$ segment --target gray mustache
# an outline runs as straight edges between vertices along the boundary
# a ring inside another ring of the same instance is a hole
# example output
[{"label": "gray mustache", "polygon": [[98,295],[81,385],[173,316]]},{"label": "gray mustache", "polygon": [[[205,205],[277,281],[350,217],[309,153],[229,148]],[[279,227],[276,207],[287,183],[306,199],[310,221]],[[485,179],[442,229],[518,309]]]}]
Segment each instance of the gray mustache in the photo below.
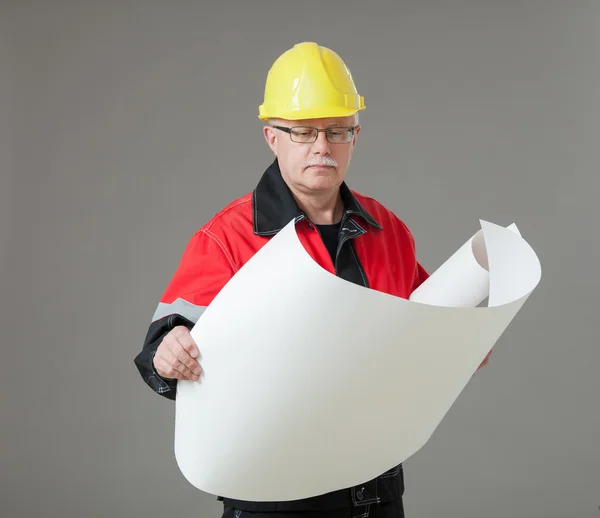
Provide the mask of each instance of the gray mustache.
[{"label": "gray mustache", "polygon": [[305,166],[306,167],[308,167],[318,165],[323,165],[327,166],[336,167],[338,166],[337,161],[330,157],[317,157],[319,158],[314,157],[316,158],[311,158],[306,161]]}]

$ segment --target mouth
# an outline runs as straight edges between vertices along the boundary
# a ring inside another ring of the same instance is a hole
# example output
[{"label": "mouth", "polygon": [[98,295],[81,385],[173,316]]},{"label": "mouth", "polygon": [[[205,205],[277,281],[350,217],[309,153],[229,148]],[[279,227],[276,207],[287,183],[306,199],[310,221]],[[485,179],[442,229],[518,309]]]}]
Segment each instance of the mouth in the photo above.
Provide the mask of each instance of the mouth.
[{"label": "mouth", "polygon": [[309,169],[333,169],[334,167],[334,166],[323,164],[316,164],[318,165],[313,165],[306,167]]}]

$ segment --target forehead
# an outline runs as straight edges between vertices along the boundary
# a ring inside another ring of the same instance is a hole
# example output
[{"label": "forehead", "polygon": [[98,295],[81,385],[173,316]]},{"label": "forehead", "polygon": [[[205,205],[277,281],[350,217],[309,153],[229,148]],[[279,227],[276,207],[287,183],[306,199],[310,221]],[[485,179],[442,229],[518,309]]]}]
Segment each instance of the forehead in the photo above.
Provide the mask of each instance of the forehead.
[{"label": "forehead", "polygon": [[353,115],[348,117],[322,118],[311,119],[295,120],[284,120],[286,126],[308,126],[318,128],[324,128],[336,126],[352,126],[354,121]]}]

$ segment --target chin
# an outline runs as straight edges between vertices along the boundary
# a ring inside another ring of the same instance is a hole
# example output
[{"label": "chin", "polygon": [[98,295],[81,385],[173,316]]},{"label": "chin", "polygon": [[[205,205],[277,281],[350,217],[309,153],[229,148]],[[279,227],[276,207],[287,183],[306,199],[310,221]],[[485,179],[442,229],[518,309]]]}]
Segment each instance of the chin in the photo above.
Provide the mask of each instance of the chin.
[{"label": "chin", "polygon": [[338,179],[337,175],[332,175],[329,177],[322,177],[312,178],[305,182],[306,187],[312,190],[324,190],[322,191],[329,190],[339,187],[340,183],[341,183]]},{"label": "chin", "polygon": [[310,167],[305,170],[305,176],[311,180],[309,181],[322,182],[329,182],[337,180],[339,176],[339,172],[336,168],[330,167]]}]

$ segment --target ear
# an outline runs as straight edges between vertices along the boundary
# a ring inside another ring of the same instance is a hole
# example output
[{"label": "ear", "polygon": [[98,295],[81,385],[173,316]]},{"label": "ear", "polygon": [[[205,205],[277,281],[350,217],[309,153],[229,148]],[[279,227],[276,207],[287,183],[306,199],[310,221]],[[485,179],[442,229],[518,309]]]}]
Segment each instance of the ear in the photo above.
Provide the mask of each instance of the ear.
[{"label": "ear", "polygon": [[354,134],[353,139],[350,145],[351,145],[351,153],[353,152],[354,148],[356,145],[357,139],[361,129],[360,125],[357,125]]},{"label": "ear", "polygon": [[277,133],[276,129],[266,124],[263,129],[264,136],[267,143],[273,153],[277,156]]},{"label": "ear", "polygon": [[361,126],[359,125],[357,125],[355,131],[353,139],[353,141],[352,145],[355,146],[356,144],[357,139],[361,129]]}]

